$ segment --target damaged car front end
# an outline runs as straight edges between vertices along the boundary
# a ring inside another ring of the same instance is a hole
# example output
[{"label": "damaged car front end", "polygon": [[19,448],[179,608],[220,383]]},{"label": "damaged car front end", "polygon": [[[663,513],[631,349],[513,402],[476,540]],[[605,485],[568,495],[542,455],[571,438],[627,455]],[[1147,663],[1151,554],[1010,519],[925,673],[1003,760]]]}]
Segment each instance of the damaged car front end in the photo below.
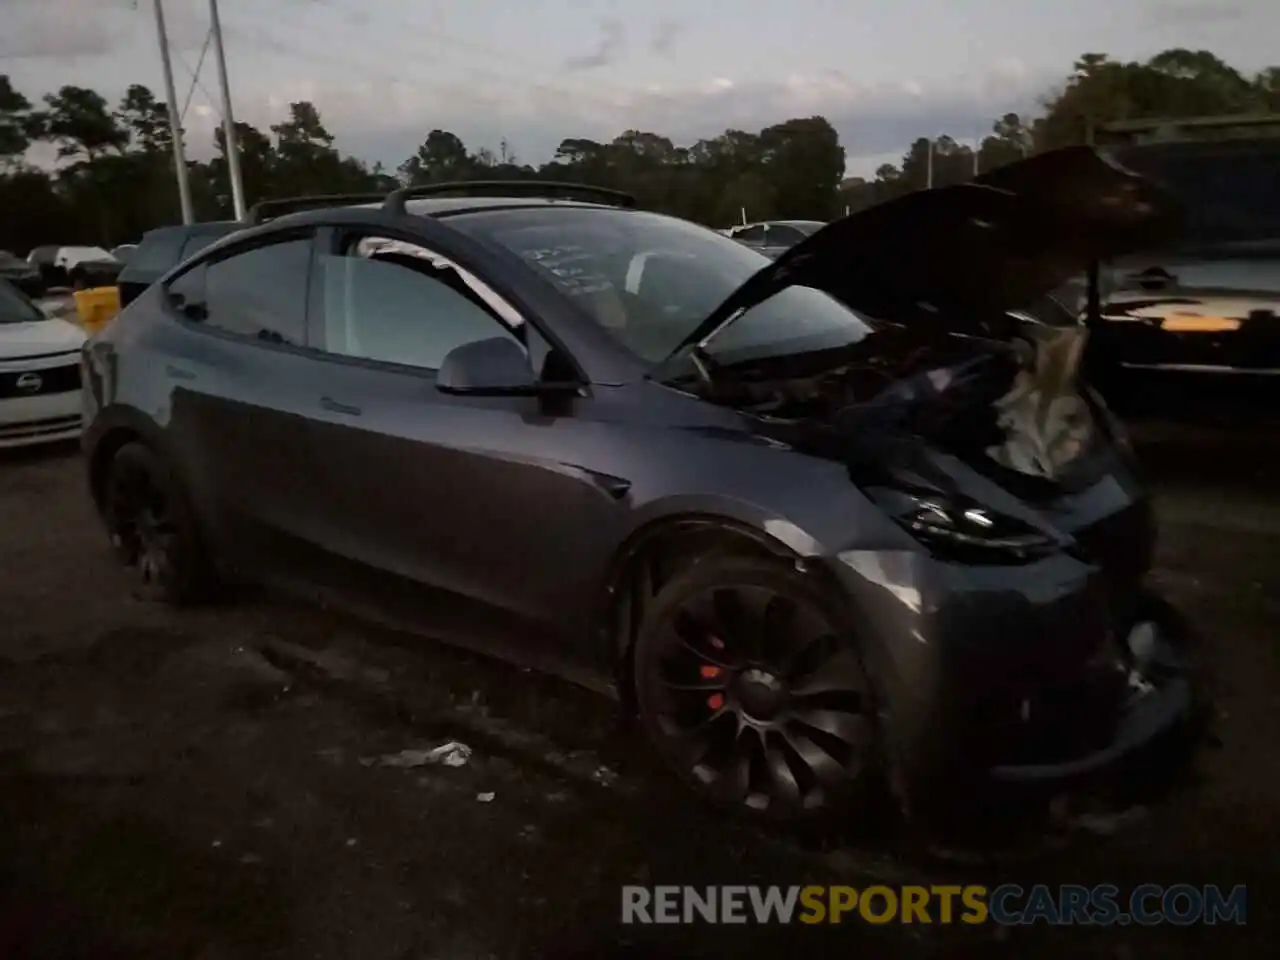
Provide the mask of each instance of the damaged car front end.
[{"label": "damaged car front end", "polygon": [[[1147,183],[1083,148],[1056,152],[1005,169],[975,183],[911,195],[832,224],[760,271],[686,337],[661,368],[664,382],[741,413],[754,432],[790,450],[843,464],[852,483],[908,540],[856,535],[824,556],[827,571],[846,595],[862,660],[875,683],[885,751],[903,796],[917,809],[951,803],[962,780],[1057,789],[1116,773],[1189,728],[1194,696],[1180,659],[1181,622],[1145,588],[1155,532],[1151,507],[1123,427],[1080,374],[1088,330],[1048,294],[1094,261],[1141,246],[1177,227],[1177,211]],[[753,349],[750,327],[788,323],[798,289],[856,317],[858,332],[839,343],[799,331],[791,349]]]}]

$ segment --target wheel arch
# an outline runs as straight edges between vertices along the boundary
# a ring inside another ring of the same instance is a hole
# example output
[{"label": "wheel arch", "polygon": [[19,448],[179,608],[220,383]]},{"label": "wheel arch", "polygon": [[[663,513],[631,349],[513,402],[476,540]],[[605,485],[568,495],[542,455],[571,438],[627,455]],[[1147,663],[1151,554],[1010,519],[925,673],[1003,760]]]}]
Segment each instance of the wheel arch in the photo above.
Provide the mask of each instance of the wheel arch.
[{"label": "wheel arch", "polygon": [[175,467],[162,430],[139,410],[119,404],[100,412],[86,433],[82,445],[85,454],[90,492],[96,505],[101,506],[101,497],[107,467],[118,450],[130,442],[140,442],[165,458],[170,465]]},{"label": "wheel arch", "polygon": [[817,554],[817,543],[787,521],[744,510],[683,509],[650,519],[631,532],[612,556],[597,592],[592,621],[603,653],[626,711],[634,711],[632,656],[637,632],[647,603],[665,583],[694,563],[716,555],[756,556],[799,565],[799,569],[810,569],[806,561]]}]

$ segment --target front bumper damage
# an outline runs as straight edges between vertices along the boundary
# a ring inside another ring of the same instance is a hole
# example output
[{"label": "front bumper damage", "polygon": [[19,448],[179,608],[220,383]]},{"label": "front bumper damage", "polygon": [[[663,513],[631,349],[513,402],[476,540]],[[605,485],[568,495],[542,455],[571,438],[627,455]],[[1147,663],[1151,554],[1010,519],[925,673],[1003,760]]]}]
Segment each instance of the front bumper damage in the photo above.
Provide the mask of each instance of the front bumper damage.
[{"label": "front bumper damage", "polygon": [[993,567],[952,565],[915,551],[848,551],[831,565],[861,618],[860,647],[875,683],[888,758],[899,790],[913,809],[954,800],[961,791],[1014,790],[1054,793],[1147,769],[1149,759],[1177,754],[1164,748],[1188,740],[1198,705],[1179,650],[1186,632],[1173,609],[1154,601],[1130,580],[1117,597],[1115,580],[1093,564],[1064,553],[1028,565]]},{"label": "front bumper damage", "polygon": [[[1182,657],[1165,624],[1153,619],[1133,623],[1111,664],[1102,668],[1112,670],[1118,679],[1112,701],[1104,705],[1102,715],[1110,718],[1101,738],[1083,753],[1054,751],[1055,731],[1041,722],[1039,734],[1027,737],[1032,749],[1019,761],[990,767],[989,776],[997,782],[1049,786],[1055,789],[1087,785],[1123,771],[1123,767],[1151,759],[1163,746],[1171,746],[1185,734],[1189,734],[1196,705],[1191,684],[1183,668]],[[1065,724],[1078,723],[1078,718],[1069,714],[1051,719]],[[1077,712],[1084,704],[1074,704]],[[1024,724],[1031,727],[1029,715]]]}]

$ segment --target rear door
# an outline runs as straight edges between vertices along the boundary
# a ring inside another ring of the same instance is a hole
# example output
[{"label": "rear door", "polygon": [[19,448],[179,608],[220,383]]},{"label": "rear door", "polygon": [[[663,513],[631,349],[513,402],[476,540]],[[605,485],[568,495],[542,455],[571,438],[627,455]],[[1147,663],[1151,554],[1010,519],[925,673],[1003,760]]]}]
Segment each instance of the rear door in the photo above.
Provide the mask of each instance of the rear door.
[{"label": "rear door", "polygon": [[[333,550],[337,580],[385,612],[402,613],[473,646],[497,646],[510,656],[547,650],[546,641],[577,632],[587,613],[577,601],[602,566],[593,546],[622,524],[625,482],[580,468],[585,446],[605,428],[590,420],[591,397],[568,400],[554,408],[532,397],[470,398],[444,395],[435,388],[436,374],[447,352],[464,343],[507,336],[526,350],[533,368],[551,377],[560,358],[537,331],[486,286],[466,287],[455,272],[433,270],[439,254],[403,243],[391,254],[378,237],[335,234],[329,252],[319,257],[318,299],[310,310],[315,340],[331,359],[313,402],[321,408],[314,428],[316,483],[328,506],[323,515],[323,540]],[[588,651],[557,647],[571,663]]]},{"label": "rear door", "polygon": [[313,414],[323,368],[307,348],[305,316],[313,262],[313,235],[307,230],[228,251],[212,262],[202,261],[165,285],[162,304],[174,322],[166,327],[160,351],[167,359],[162,375],[169,385],[171,438],[191,472],[190,483],[209,515],[217,519],[210,533],[220,539],[223,550],[243,565],[256,568],[285,565],[305,551],[316,506],[308,462],[307,417]]}]

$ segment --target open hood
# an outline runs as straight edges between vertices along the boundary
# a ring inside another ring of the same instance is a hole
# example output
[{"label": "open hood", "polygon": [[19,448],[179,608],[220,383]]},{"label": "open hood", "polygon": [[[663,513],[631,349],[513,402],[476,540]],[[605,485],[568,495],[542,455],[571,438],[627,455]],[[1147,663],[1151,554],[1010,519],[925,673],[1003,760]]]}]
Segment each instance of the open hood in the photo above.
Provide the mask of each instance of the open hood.
[{"label": "open hood", "polygon": [[1085,146],[1048,152],[999,169],[967,183],[912,193],[828,224],[749,278],[679,344],[672,356],[693,344],[704,344],[745,311],[791,285],[817,288],[868,314],[907,322],[923,313],[953,324],[958,315],[976,316],[1028,307],[1085,270],[1092,263],[1170,242],[1183,221],[1176,201],[1156,186]]}]

